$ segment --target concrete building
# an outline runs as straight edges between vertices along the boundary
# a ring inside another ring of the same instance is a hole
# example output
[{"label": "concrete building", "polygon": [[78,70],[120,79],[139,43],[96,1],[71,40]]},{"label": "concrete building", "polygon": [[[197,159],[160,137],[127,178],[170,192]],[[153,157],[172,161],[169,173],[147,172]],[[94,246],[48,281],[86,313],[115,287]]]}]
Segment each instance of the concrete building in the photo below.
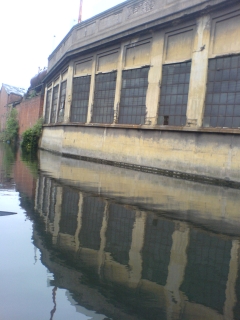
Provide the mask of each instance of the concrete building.
[{"label": "concrete building", "polygon": [[148,171],[167,170],[171,173],[175,172],[226,180],[240,181],[240,50],[240,5],[238,0],[129,0],[72,28],[49,58],[48,71],[45,81],[45,92],[44,113],[45,123],[41,144],[41,148],[70,156],[118,165],[127,165]]}]

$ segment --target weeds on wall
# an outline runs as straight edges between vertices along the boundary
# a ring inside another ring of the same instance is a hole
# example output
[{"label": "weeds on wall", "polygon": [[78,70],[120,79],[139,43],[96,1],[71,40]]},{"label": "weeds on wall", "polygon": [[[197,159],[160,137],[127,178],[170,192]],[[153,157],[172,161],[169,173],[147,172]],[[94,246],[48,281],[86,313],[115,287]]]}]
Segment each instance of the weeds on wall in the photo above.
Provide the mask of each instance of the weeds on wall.
[{"label": "weeds on wall", "polygon": [[18,134],[18,130],[19,126],[18,121],[18,113],[16,109],[12,108],[10,112],[8,113],[6,121],[6,126],[4,134],[4,140],[12,143],[16,141]]},{"label": "weeds on wall", "polygon": [[25,131],[24,132],[22,136],[22,141],[21,146],[24,151],[29,152],[36,151],[38,147],[38,142],[41,135],[42,129],[43,120],[41,117],[34,126],[30,128]]}]

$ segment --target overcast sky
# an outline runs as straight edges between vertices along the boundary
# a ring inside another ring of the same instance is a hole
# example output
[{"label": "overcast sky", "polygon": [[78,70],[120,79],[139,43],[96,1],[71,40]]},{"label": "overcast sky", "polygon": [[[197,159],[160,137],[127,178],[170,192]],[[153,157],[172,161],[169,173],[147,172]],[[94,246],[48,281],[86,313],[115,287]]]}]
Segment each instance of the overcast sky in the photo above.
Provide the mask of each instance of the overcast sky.
[{"label": "overcast sky", "polygon": [[[43,68],[47,65],[47,59],[50,54],[57,45],[73,26],[77,23],[78,17],[80,0],[19,0],[5,0],[1,2],[0,19],[0,80],[0,86],[3,83],[19,87],[28,88],[30,84],[30,80],[34,75],[38,73],[38,67]],[[122,0],[83,0],[83,21],[124,1]]]}]

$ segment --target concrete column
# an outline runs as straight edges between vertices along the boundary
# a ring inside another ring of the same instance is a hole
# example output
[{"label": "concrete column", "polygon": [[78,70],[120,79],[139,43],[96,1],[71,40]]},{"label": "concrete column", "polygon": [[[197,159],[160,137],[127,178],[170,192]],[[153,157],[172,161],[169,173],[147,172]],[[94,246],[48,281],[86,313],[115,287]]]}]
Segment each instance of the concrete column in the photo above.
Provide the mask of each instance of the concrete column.
[{"label": "concrete column", "polygon": [[202,127],[202,121],[203,117],[205,102],[206,88],[208,69],[208,60],[209,54],[210,38],[211,20],[210,16],[207,15],[202,17],[197,20],[196,33],[194,41],[193,50],[191,72],[189,88],[188,100],[187,113],[187,121],[186,126],[191,127]]},{"label": "concrete column", "polygon": [[51,87],[48,88],[49,91],[51,88],[51,99],[49,109],[49,115],[47,120],[46,118],[46,122],[49,124],[50,122],[52,109],[53,99],[53,92],[54,85],[53,81]]},{"label": "concrete column", "polygon": [[146,99],[146,120],[145,124],[152,125],[157,125],[157,118],[158,110],[160,95],[160,85],[162,77],[162,66],[163,62],[164,44],[164,32],[157,32],[153,34],[151,54],[151,64],[148,79],[148,87]]},{"label": "concrete column", "polygon": [[38,208],[38,202],[39,188],[39,176],[36,182],[36,187],[35,196],[34,205],[34,209],[37,210]]},{"label": "concrete column", "polygon": [[114,105],[114,124],[118,123],[119,110],[121,94],[122,82],[122,74],[124,59],[124,44],[122,43],[120,50],[118,59],[117,72],[116,87]]},{"label": "concrete column", "polygon": [[91,123],[92,115],[93,111],[94,97],[95,86],[95,82],[96,66],[97,58],[96,53],[93,57],[92,65],[91,80],[90,86],[89,99],[88,108],[87,119],[87,123]]},{"label": "concrete column", "polygon": [[167,290],[167,295],[166,299],[167,303],[167,319],[180,319],[181,310],[183,309],[182,302],[181,294],[179,289],[184,279],[185,270],[187,263],[187,248],[189,241],[189,226],[185,223],[176,223],[177,229],[172,236],[173,241],[171,250],[169,266],[168,267],[168,275],[167,282],[165,287]]},{"label": "concrete column", "polygon": [[78,251],[80,246],[79,236],[82,226],[82,220],[83,208],[83,204],[84,198],[82,193],[80,191],[79,196],[78,212],[77,223],[77,227],[75,235],[75,250]]},{"label": "concrete column", "polygon": [[55,118],[54,123],[57,123],[58,116],[60,103],[60,96],[61,86],[62,78],[62,74],[60,74],[59,81],[59,87],[58,94],[57,105]]},{"label": "concrete column", "polygon": [[47,84],[45,86],[44,97],[43,112],[43,118],[45,122],[46,107],[47,97],[47,93],[48,89]]},{"label": "concrete column", "polygon": [[135,221],[132,233],[132,242],[129,254],[129,264],[130,268],[129,279],[129,283],[131,287],[137,287],[141,279],[142,275],[142,253],[141,253],[144,243],[145,231],[145,227],[147,214],[144,212],[137,211],[136,214]]},{"label": "concrete column", "polygon": [[224,320],[229,320],[234,319],[234,315],[233,310],[237,300],[235,289],[235,287],[238,275],[238,269],[239,259],[238,255],[239,247],[239,240],[233,240],[232,242],[231,257],[229,267],[229,271],[227,283],[226,288],[226,298],[224,306]]},{"label": "concrete column", "polygon": [[62,203],[62,198],[63,188],[59,186],[57,188],[56,200],[55,209],[55,213],[53,225],[53,235],[52,240],[53,244],[57,244],[58,235],[60,230],[60,226]]},{"label": "concrete column", "polygon": [[65,107],[64,118],[64,123],[69,123],[70,121],[71,108],[72,100],[73,81],[73,77],[74,67],[73,61],[71,61],[69,65],[67,79],[66,97]]},{"label": "concrete column", "polygon": [[102,225],[100,233],[100,237],[101,241],[100,248],[98,254],[98,274],[101,275],[101,271],[103,266],[104,266],[105,260],[105,255],[106,237],[106,233],[108,224],[109,214],[109,204],[106,200],[106,203],[103,218]]}]

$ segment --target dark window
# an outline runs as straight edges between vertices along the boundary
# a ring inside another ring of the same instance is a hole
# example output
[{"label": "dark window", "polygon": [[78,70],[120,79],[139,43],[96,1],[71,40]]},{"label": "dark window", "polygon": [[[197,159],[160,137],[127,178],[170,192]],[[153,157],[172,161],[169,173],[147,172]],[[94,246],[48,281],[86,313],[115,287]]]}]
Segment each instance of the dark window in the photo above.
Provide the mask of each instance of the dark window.
[{"label": "dark window", "polygon": [[106,244],[105,251],[110,252],[113,259],[123,265],[127,265],[129,261],[129,252],[131,247],[132,241],[132,232],[135,220],[135,211],[131,210],[119,205],[115,204],[111,204],[109,207],[109,216],[108,225],[106,233]]},{"label": "dark window", "polygon": [[51,181],[50,178],[45,177],[44,181],[43,196],[42,202],[43,202],[42,208],[42,212],[44,216],[47,216],[49,212],[49,197],[51,185]]},{"label": "dark window", "polygon": [[58,115],[58,120],[56,121],[60,122],[63,122],[64,118],[65,103],[66,97],[66,91],[67,81],[65,81],[61,83],[60,98],[59,110]]},{"label": "dark window", "polygon": [[190,238],[187,252],[188,262],[185,271],[185,277],[180,289],[187,297],[189,301],[217,310],[219,313],[223,314],[223,310],[226,297],[226,286],[228,278],[231,249],[232,245],[232,241],[227,239],[222,238],[218,235],[210,234],[196,230],[192,230],[190,233]]},{"label": "dark window", "polygon": [[95,80],[95,87],[94,100],[92,120],[93,123],[113,123],[114,117],[114,104],[116,85],[116,71],[104,74],[97,74]]},{"label": "dark window", "polygon": [[123,71],[122,78],[122,86],[120,103],[119,116],[118,123],[125,124],[145,124],[146,108],[146,94],[148,86],[148,79],[149,67],[145,67],[143,68],[128,70]]},{"label": "dark window", "polygon": [[60,232],[63,233],[71,235],[75,235],[77,228],[77,223],[79,198],[79,192],[78,192],[64,186],[63,191],[62,210],[61,214],[61,218],[59,226],[60,226]]},{"label": "dark window", "polygon": [[142,250],[143,264],[142,278],[155,282],[162,285],[166,285],[167,278],[168,274],[168,268],[169,264],[172,245],[172,235],[175,229],[175,226],[173,222],[162,220],[149,215],[146,222],[145,233],[144,245]]},{"label": "dark window", "polygon": [[53,123],[55,123],[57,110],[58,102],[58,97],[59,85],[58,85],[53,88],[53,98],[52,107],[51,114],[51,118],[50,122]]},{"label": "dark window", "polygon": [[51,89],[47,91],[47,97],[46,104],[45,117],[44,122],[45,124],[49,123],[49,117],[51,102],[52,93],[52,89]]},{"label": "dark window", "polygon": [[54,222],[55,212],[56,201],[57,191],[57,185],[52,181],[51,181],[50,198],[49,215],[49,219],[52,224]]},{"label": "dark window", "polygon": [[105,202],[98,198],[90,197],[85,197],[83,202],[82,225],[81,230],[79,235],[80,245],[83,247],[98,250],[100,249],[100,241],[101,243],[100,235],[105,207]]},{"label": "dark window", "polygon": [[90,85],[91,77],[89,76],[85,76],[83,77],[78,77],[73,79],[73,95],[72,99],[71,116],[71,122],[76,122],[85,123],[87,120],[87,116],[89,99]]},{"label": "dark window", "polygon": [[37,210],[39,210],[40,211],[42,207],[42,198],[43,194],[44,178],[40,173],[39,175],[38,182],[38,186],[37,201]]},{"label": "dark window", "polygon": [[236,128],[240,127],[240,55],[230,57],[209,59],[208,74],[207,91],[203,125],[205,127],[225,127]]},{"label": "dark window", "polygon": [[184,126],[186,123],[186,116],[188,96],[189,86],[190,73],[191,69],[191,62],[180,63],[167,65],[163,65],[162,78],[161,93],[158,114],[158,124],[163,125],[180,126]]}]

